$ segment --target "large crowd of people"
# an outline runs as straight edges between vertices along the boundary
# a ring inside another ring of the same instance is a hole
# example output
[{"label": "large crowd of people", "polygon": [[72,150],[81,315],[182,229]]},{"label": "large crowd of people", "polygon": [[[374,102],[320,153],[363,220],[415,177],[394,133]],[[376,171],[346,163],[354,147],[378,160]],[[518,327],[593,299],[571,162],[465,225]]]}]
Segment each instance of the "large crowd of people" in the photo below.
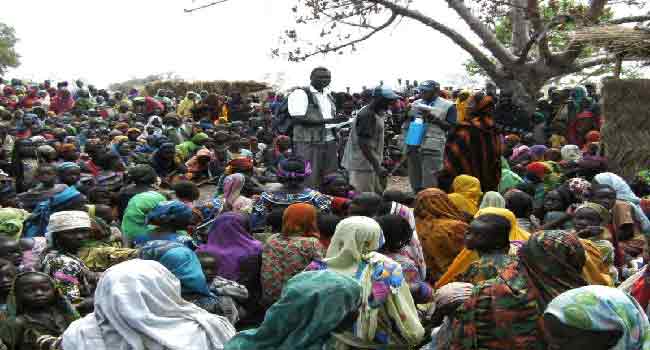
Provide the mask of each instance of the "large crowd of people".
[{"label": "large crowd of people", "polygon": [[[513,102],[513,94],[490,85],[473,91],[442,87],[431,79],[399,92],[382,85],[356,94],[330,92],[331,73],[323,67],[314,69],[306,87],[248,96],[201,91],[178,95],[166,89],[151,97],[138,90],[108,91],[80,82],[0,80],[0,350],[139,349],[313,350],[394,349],[591,349],[650,350],[650,273],[647,269],[647,236],[650,232],[650,169],[627,180],[610,171],[599,133],[603,120],[597,90],[593,85],[548,90],[533,112]],[[389,178],[400,174],[411,188],[390,186]]]}]

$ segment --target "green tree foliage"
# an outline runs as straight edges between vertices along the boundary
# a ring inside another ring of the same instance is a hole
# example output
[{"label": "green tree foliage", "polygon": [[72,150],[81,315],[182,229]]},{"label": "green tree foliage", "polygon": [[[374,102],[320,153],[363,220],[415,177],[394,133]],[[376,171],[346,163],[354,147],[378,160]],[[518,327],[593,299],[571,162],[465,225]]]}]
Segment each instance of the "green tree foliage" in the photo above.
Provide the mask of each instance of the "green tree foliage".
[{"label": "green tree foliage", "polygon": [[0,74],[4,74],[8,68],[13,68],[17,67],[20,63],[20,57],[15,50],[15,45],[18,40],[15,34],[15,30],[11,27],[3,23],[0,23]]}]

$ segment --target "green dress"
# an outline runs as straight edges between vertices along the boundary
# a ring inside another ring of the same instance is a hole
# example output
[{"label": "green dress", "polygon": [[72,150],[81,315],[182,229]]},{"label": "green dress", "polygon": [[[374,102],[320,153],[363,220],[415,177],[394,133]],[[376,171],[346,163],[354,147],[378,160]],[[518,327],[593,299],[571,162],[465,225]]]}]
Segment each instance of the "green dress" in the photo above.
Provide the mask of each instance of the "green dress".
[{"label": "green dress", "polygon": [[131,240],[136,237],[148,235],[151,231],[146,224],[145,221],[147,214],[160,203],[167,200],[165,196],[155,191],[147,191],[136,195],[130,200],[122,218],[121,232]]}]

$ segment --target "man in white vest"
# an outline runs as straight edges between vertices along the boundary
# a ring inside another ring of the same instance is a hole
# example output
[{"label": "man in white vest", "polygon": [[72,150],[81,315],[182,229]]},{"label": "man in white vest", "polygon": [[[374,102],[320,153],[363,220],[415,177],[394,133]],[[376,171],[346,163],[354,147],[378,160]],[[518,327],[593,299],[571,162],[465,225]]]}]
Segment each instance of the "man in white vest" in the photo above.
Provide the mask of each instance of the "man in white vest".
[{"label": "man in white vest", "polygon": [[[444,147],[445,147],[447,131],[456,123],[457,113],[454,103],[439,96],[440,92],[440,85],[432,79],[419,84],[420,98],[412,104],[409,114],[411,123],[420,117],[424,124],[424,136],[419,146],[407,146],[408,158],[408,174],[411,187],[415,193],[425,189],[438,186],[438,173],[443,167]],[[409,126],[407,121],[405,126],[407,131]]]}]

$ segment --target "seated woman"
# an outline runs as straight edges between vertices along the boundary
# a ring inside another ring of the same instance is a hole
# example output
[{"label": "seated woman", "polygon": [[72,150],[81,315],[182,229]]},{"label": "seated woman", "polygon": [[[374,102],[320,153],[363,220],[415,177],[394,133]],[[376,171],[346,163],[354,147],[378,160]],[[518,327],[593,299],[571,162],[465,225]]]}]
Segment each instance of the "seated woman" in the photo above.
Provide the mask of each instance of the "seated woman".
[{"label": "seated woman", "polygon": [[91,226],[90,218],[86,212],[80,211],[64,211],[51,214],[47,230],[48,248],[45,252],[41,263],[43,272],[53,278],[61,289],[64,296],[80,311],[92,308],[93,301],[92,290],[92,284],[96,279],[97,275],[91,271],[77,255],[78,251],[89,237]]},{"label": "seated woman", "polygon": [[646,349],[650,348],[650,324],[644,312],[631,296],[618,289],[600,286],[588,286],[564,292],[555,298],[546,308],[543,318],[545,330],[548,334],[550,349],[570,349],[619,350]]},{"label": "seated woman", "polygon": [[217,270],[219,263],[218,257],[214,256],[209,252],[199,252],[197,255],[210,290],[213,294],[217,296],[217,304],[218,314],[227,318],[233,325],[237,324],[239,320],[246,317],[246,311],[243,306],[249,298],[248,290],[242,285],[230,280],[224,278],[218,275]]},{"label": "seated woman", "polygon": [[64,162],[59,164],[57,168],[59,183],[69,186],[73,186],[78,185],[78,183],[81,178],[81,168],[78,163],[72,162]]},{"label": "seated woman", "polygon": [[570,229],[572,225],[571,224],[570,217],[567,213],[567,210],[571,204],[571,200],[566,192],[560,189],[556,189],[545,194],[543,205],[543,214],[544,212],[542,223],[544,225],[544,229]]},{"label": "seated woman", "polygon": [[271,192],[263,192],[258,200],[254,203],[251,217],[251,221],[253,229],[264,228],[266,217],[273,208],[280,207],[286,207],[295,203],[309,203],[315,206],[319,212],[327,213],[331,212],[331,201],[330,197],[312,189],[304,187],[304,181],[311,173],[311,167],[302,160],[298,158],[289,158],[278,163],[278,180],[282,185],[281,189]]},{"label": "seated woman", "polygon": [[332,213],[342,216],[346,214],[349,205],[351,200],[356,194],[343,175],[339,173],[335,173],[330,175],[326,175],[323,179],[320,188],[320,192],[331,197],[332,199]]},{"label": "seated woman", "polygon": [[510,265],[496,278],[482,282],[474,286],[471,296],[463,305],[456,310],[456,316],[452,327],[451,350],[480,348],[518,350],[547,349],[544,333],[539,321],[546,307],[552,299],[565,291],[587,285],[581,274],[586,259],[584,249],[578,238],[569,233],[561,231],[545,231],[532,236],[519,251],[519,262]]},{"label": "seated woman", "polygon": [[199,149],[203,148],[203,145],[209,140],[209,136],[202,132],[198,132],[200,133],[195,134],[191,139],[180,144],[175,146],[176,154],[180,162],[185,162],[191,158]]},{"label": "seated woman", "polygon": [[223,182],[223,195],[218,196],[199,205],[198,209],[202,212],[204,221],[212,220],[213,218],[222,213],[230,211],[245,214],[250,214],[252,210],[253,201],[249,198],[241,194],[246,182],[246,177],[242,174],[236,173],[231,175],[226,176]]},{"label": "seated woman", "polygon": [[67,350],[83,350],[87,349],[106,350],[135,348],[148,349],[200,349],[219,350],[235,333],[233,326],[223,317],[211,314],[182,298],[179,280],[167,269],[156,261],[145,261],[136,259],[122,263],[113,267],[106,272],[98,284],[95,294],[96,298],[95,311],[80,320],[73,322],[63,334],[62,347]]},{"label": "seated woman", "polygon": [[167,200],[165,196],[158,192],[153,190],[151,190],[134,195],[129,201],[122,218],[121,229],[127,245],[130,245],[133,240],[139,237],[147,236],[150,230],[146,223],[146,218],[149,212],[155,208],[158,204]]},{"label": "seated woman", "polygon": [[212,313],[220,314],[217,297],[211,293],[209,288],[199,260],[195,253],[184,245],[176,242],[164,240],[150,240],[140,248],[139,258],[143,260],[153,260],[160,263],[176,276],[180,282],[181,286],[181,295],[184,299],[192,302],[196,305]]},{"label": "seated woman", "polygon": [[258,328],[244,331],[232,338],[225,346],[224,350],[305,349],[333,349],[338,340],[334,333],[349,325],[353,320],[354,315],[361,305],[362,288],[353,278],[331,271],[314,271],[300,273],[286,283],[279,301],[268,310],[263,323]]},{"label": "seated woman", "polygon": [[179,201],[165,201],[157,204],[147,215],[145,221],[145,225],[155,227],[145,235],[140,235],[133,240],[134,245],[139,247],[150,241],[159,240],[170,241],[179,243],[191,248],[196,247],[191,237],[187,235],[187,228],[191,225],[193,218],[193,213],[191,208]]},{"label": "seated woman", "polygon": [[480,201],[483,194],[481,190],[481,182],[475,177],[467,175],[460,175],[455,178],[452,184],[452,193],[449,194],[449,198],[456,207],[471,217],[475,215],[479,208]]},{"label": "seated woman", "polygon": [[358,311],[359,315],[353,326],[341,331],[341,334],[336,336],[336,349],[351,349],[397,345],[415,347],[423,340],[424,329],[420,323],[408,283],[405,283],[400,265],[386,256],[376,252],[381,242],[381,228],[377,222],[368,217],[356,216],[344,220],[338,225],[326,257],[323,261],[314,261],[307,270],[330,270],[354,278],[361,284],[363,302]]},{"label": "seated woman", "polygon": [[164,142],[153,154],[150,163],[152,167],[156,172],[158,176],[162,178],[166,182],[171,182],[170,178],[176,175],[180,175],[186,173],[186,168],[183,162],[179,161],[176,156],[175,144],[169,142]]},{"label": "seated woman", "polygon": [[34,187],[29,189],[29,191],[22,193],[17,196],[18,204],[20,207],[28,211],[33,211],[37,204],[65,190],[67,186],[63,184],[57,183],[57,175],[56,168],[52,165],[41,165],[36,169],[35,178],[38,184]]},{"label": "seated woman", "polygon": [[476,284],[494,278],[498,277],[500,271],[512,263],[516,261],[516,257],[509,254],[510,248],[510,244],[509,235],[512,228],[509,220],[502,216],[495,214],[482,214],[472,221],[465,237],[465,245],[467,249],[475,251],[479,256],[479,260],[472,262],[466,271],[461,274],[456,281]]},{"label": "seated woman", "polygon": [[[485,262],[489,262],[488,267],[480,262],[480,257],[478,252],[465,247],[457,256],[445,273],[437,282],[435,287],[440,288],[448,283],[455,281],[461,276],[468,271],[474,262],[477,262],[476,269],[484,271],[481,273],[486,277],[493,274],[493,270],[490,270],[489,264],[497,262],[494,260],[500,260],[497,264],[505,266],[507,258],[501,257],[493,260],[488,258]],[[508,209],[494,208],[487,208],[479,210],[476,215],[477,218],[484,215],[496,216],[508,221],[510,229],[508,234],[509,248],[506,253],[515,259],[520,248],[523,244],[529,238],[530,234],[519,226],[514,214]],[[471,272],[471,278],[477,280],[481,278],[478,274]]]},{"label": "seated woman", "polygon": [[[238,213],[229,212],[219,215],[214,222],[208,234],[208,243],[199,247],[198,251],[210,253],[218,259],[217,274],[222,277],[239,283],[245,286],[250,293],[249,304],[256,302],[260,295],[260,280],[259,276],[261,263],[262,243],[256,240],[251,236],[247,217]],[[247,305],[247,309],[255,307],[253,305]]]},{"label": "seated woman", "polygon": [[282,232],[272,236],[267,240],[262,253],[262,263],[260,275],[263,294],[262,301],[264,305],[269,306],[279,299],[284,286],[288,280],[305,269],[311,261],[323,259],[325,250],[319,241],[319,232],[317,222],[317,211],[312,205],[304,203],[297,203],[289,206],[284,212],[283,217]]},{"label": "seated woman", "polygon": [[56,212],[70,210],[84,210],[87,201],[85,196],[78,191],[75,187],[68,187],[63,191],[45,201],[39,203],[29,217],[25,219],[23,235],[26,238],[41,237],[45,235],[49,221],[50,215]]},{"label": "seated woman", "polygon": [[188,180],[198,181],[199,180],[211,177],[209,173],[209,163],[214,157],[210,150],[203,148],[198,151],[190,160],[185,163],[187,169],[187,173],[185,175]]},{"label": "seated woman", "polygon": [[612,283],[607,285],[612,286],[618,282],[618,271],[614,265],[614,261],[615,249],[611,241],[611,235],[604,227],[609,221],[610,217],[609,212],[605,208],[598,204],[589,202],[585,202],[575,210],[573,224],[575,233],[585,244],[589,244],[583,241],[590,241],[597,248],[600,253],[600,266],[601,274],[609,274]]},{"label": "seated woman", "polygon": [[384,215],[375,219],[380,225],[386,241],[380,252],[399,263],[403,271],[406,280],[410,287],[411,293],[416,304],[425,304],[432,301],[433,293],[433,289],[422,277],[418,264],[410,257],[406,249],[411,241],[414,233],[409,224],[405,219],[397,215]]},{"label": "seated woman", "polygon": [[8,299],[9,318],[0,331],[1,340],[12,349],[61,349],[61,336],[71,323],[79,318],[79,315],[68,299],[56,288],[55,283],[48,275],[38,272],[26,272],[16,276],[13,289]]},{"label": "seated woman", "polygon": [[418,194],[414,211],[417,233],[422,244],[427,270],[427,280],[433,283],[441,277],[452,263],[454,259],[463,248],[465,232],[468,226],[461,211],[455,207],[444,192],[438,189],[432,188],[423,191]]}]

